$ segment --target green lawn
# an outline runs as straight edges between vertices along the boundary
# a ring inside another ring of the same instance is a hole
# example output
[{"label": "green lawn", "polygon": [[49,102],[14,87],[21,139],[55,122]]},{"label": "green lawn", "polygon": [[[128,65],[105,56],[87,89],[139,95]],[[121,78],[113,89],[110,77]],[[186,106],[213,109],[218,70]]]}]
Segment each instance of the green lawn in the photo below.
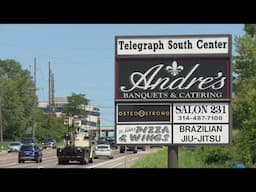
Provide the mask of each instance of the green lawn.
[{"label": "green lawn", "polygon": [[[142,157],[131,167],[134,168],[166,168],[168,167],[167,160],[168,162],[167,155],[167,149],[166,147],[154,153],[149,154]],[[178,159],[178,168],[222,168],[221,165],[214,165],[208,166],[210,165],[206,165],[201,161],[200,160],[197,151],[194,151],[183,149],[180,146],[179,150]]]}]

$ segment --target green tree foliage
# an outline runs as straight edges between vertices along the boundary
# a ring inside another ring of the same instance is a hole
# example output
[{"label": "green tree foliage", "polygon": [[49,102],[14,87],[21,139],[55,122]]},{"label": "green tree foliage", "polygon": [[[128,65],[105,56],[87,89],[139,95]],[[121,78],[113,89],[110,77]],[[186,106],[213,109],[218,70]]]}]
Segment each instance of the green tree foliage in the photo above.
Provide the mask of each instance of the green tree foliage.
[{"label": "green tree foliage", "polygon": [[0,95],[2,99],[3,128],[4,138],[11,139],[15,139],[20,138],[23,134],[25,129],[29,126],[31,126],[32,112],[33,103],[34,83],[29,71],[22,69],[20,63],[13,60],[0,60],[0,84],[1,88]]},{"label": "green tree foliage", "polygon": [[67,96],[68,104],[65,104],[64,107],[63,111],[66,115],[75,116],[73,115],[81,116],[85,116],[85,111],[82,106],[84,105],[84,106],[88,105],[89,101],[85,96],[85,94],[80,94],[72,93],[72,96]]},{"label": "green tree foliage", "polygon": [[46,138],[52,137],[56,139],[57,141],[61,141],[63,138],[63,133],[66,132],[67,132],[67,128],[64,124],[63,122],[64,122],[63,118],[58,118],[54,121],[52,121],[49,127],[48,118],[48,114],[45,114],[41,112],[39,112],[37,118],[37,122],[36,137],[38,141],[42,141]]},{"label": "green tree foliage", "polygon": [[256,76],[255,78],[256,70],[256,24],[246,24],[244,28],[246,33],[242,36],[235,38],[236,50],[239,55],[234,57],[234,65],[236,76],[237,76],[234,81],[234,85],[233,114],[234,114],[233,123],[234,128],[241,130],[235,141],[237,147],[237,151],[241,154],[239,159],[244,163],[249,164],[253,162],[256,145],[256,94]]},{"label": "green tree foliage", "polygon": [[231,148],[233,147],[219,146],[208,146],[207,148],[205,147],[200,148],[200,156],[202,161],[206,164],[221,164],[223,165],[227,163],[227,162],[232,160],[234,156],[234,150]]}]

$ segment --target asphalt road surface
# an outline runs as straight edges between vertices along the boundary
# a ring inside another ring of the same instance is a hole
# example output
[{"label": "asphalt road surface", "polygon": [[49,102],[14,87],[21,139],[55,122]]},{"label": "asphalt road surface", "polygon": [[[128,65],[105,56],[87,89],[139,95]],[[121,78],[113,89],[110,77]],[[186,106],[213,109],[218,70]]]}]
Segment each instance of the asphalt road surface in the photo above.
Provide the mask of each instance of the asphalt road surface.
[{"label": "asphalt road surface", "polygon": [[94,159],[93,163],[82,165],[75,161],[72,162],[72,161],[68,164],[62,165],[58,165],[57,161],[56,150],[57,149],[49,149],[43,150],[43,158],[42,163],[37,163],[33,161],[25,161],[25,163],[18,163],[18,153],[16,152],[9,153],[5,152],[1,152],[0,155],[0,168],[128,168],[132,166],[136,161],[140,157],[146,154],[151,153],[159,149],[157,148],[152,148],[154,149],[147,148],[147,150],[145,151],[138,150],[138,153],[129,152],[125,153],[119,153],[119,150],[114,150],[114,157],[113,159],[103,158],[105,157]]}]

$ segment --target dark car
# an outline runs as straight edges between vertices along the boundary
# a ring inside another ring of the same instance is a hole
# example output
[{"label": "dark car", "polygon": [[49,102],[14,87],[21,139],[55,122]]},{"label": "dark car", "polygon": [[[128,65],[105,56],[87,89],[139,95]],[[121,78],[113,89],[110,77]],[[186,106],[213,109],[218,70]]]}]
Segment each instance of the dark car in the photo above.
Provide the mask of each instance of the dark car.
[{"label": "dark car", "polygon": [[97,144],[109,144],[109,143],[105,137],[99,137]]},{"label": "dark car", "polygon": [[[137,150],[137,146],[133,145],[126,145],[126,151],[133,151],[133,153],[137,153],[138,149]],[[120,146],[120,153],[124,153],[125,151],[125,145],[121,145],[123,146]]]},{"label": "dark car", "polygon": [[184,149],[192,151],[198,150],[196,149],[200,148],[196,145],[184,145],[183,148]]},{"label": "dark car", "polygon": [[18,157],[18,163],[25,163],[23,162],[27,160],[32,161],[36,161],[37,163],[42,162],[42,152],[39,147],[35,144],[23,144],[20,149]]},{"label": "dark car", "polygon": [[141,149],[142,151],[146,151],[146,146],[144,145],[139,145],[138,144],[137,149]]},{"label": "dark car", "polygon": [[44,139],[43,143],[42,141],[43,149],[52,148],[56,148],[56,140],[53,138],[46,138],[48,139]]},{"label": "dark car", "polygon": [[116,143],[114,138],[112,137],[107,137],[106,140],[111,147],[112,148],[117,149],[118,147],[118,145]]}]

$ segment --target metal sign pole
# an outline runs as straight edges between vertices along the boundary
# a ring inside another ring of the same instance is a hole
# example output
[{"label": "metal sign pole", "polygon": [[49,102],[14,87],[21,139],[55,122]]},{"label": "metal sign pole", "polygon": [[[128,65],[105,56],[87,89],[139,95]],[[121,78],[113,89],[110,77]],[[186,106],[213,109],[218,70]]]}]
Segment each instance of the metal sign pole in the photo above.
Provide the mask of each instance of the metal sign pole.
[{"label": "metal sign pole", "polygon": [[168,148],[168,168],[178,168],[178,146],[176,145],[169,145]]}]

